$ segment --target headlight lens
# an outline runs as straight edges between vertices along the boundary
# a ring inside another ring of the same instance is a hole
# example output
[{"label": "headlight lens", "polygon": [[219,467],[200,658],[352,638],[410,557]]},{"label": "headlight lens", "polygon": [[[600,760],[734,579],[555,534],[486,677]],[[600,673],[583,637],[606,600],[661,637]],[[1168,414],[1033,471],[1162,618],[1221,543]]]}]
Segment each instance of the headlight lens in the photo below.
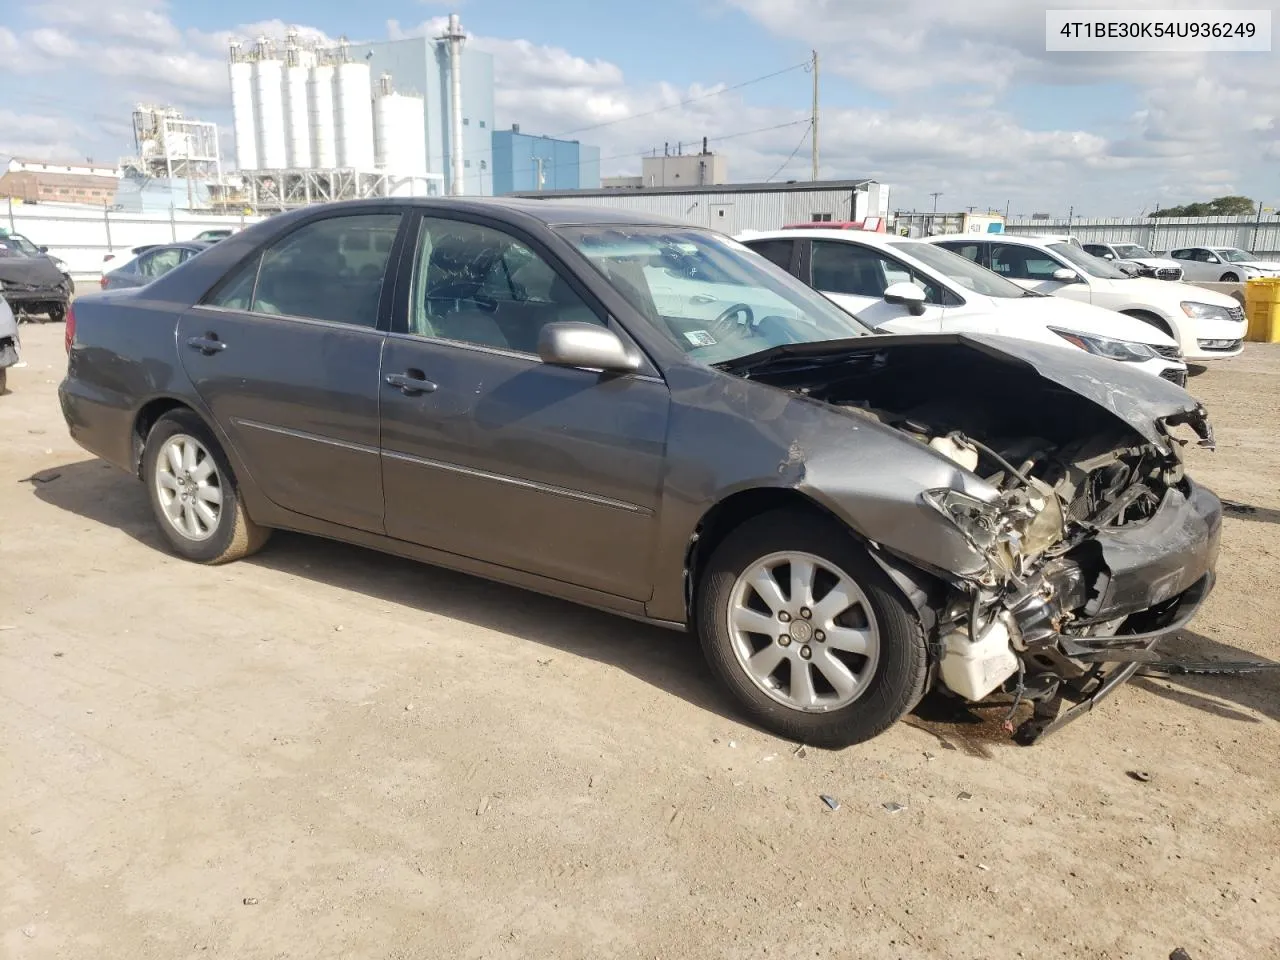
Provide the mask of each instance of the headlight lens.
[{"label": "headlight lens", "polygon": [[1231,316],[1227,308],[1221,306],[1196,302],[1181,302],[1180,307],[1188,317],[1200,319],[1230,320]]},{"label": "headlight lens", "polygon": [[50,258],[54,266],[61,272],[66,272],[66,266],[65,262],[57,258]]},{"label": "headlight lens", "polygon": [[1000,505],[988,503],[963,493],[947,488],[924,491],[922,495],[925,502],[945,516],[961,531],[974,547],[985,553],[996,544],[1000,531]]},{"label": "headlight lens", "polygon": [[1081,349],[1093,354],[1124,362],[1143,362],[1159,356],[1151,346],[1143,343],[1119,340],[1095,335],[1087,335],[1064,329],[1050,328],[1061,337]]}]

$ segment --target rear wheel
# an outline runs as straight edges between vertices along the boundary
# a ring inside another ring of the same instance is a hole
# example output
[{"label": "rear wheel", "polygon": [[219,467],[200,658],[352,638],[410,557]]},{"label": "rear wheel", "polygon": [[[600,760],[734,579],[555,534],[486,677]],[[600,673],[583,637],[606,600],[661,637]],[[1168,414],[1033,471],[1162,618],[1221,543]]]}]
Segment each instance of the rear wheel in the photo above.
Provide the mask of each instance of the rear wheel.
[{"label": "rear wheel", "polygon": [[67,308],[65,304],[54,304],[49,307],[48,313],[48,317],[51,322],[58,323],[65,321]]},{"label": "rear wheel", "polygon": [[176,410],[159,417],[147,437],[143,455],[143,473],[157,523],[173,550],[189,560],[218,565],[256,553],[267,540],[271,530],[257,526],[246,514],[231,467],[210,429],[191,411]]},{"label": "rear wheel", "polygon": [[835,747],[865,741],[884,731],[913,708],[924,691],[927,661],[923,629],[915,612],[857,542],[831,520],[789,508],[764,514],[735,529],[714,552],[701,579],[696,611],[697,630],[706,656],[715,674],[758,723],[781,735],[815,745]]}]

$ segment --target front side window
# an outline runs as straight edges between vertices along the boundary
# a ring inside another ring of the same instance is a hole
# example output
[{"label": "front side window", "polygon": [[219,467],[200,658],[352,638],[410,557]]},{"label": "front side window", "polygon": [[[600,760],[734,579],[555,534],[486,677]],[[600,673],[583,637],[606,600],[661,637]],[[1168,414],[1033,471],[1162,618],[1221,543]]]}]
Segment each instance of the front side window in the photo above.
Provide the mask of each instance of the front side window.
[{"label": "front side window", "polygon": [[604,326],[604,321],[578,294],[556,269],[521,241],[500,230],[471,223],[426,217],[421,222],[411,296],[408,333],[535,355],[542,328],[553,322],[583,322]]},{"label": "front side window", "polygon": [[1107,246],[1096,244],[1084,244],[1084,250],[1091,255],[1102,258],[1113,255],[1111,250]]},{"label": "front side window", "polygon": [[377,324],[378,307],[392,244],[401,220],[399,213],[332,217],[309,223],[274,243],[265,252],[246,263],[207,300],[208,305],[232,309],[373,327]]},{"label": "front side window", "polygon": [[730,238],[695,227],[624,225],[563,227],[558,230],[651,327],[694,359],[706,364],[724,362],[784,344],[841,340],[871,334],[870,330],[815,290]]},{"label": "front side window", "polygon": [[868,297],[877,299],[882,298],[887,287],[895,283],[912,282],[926,292],[926,302],[937,304],[942,302],[938,285],[923,275],[873,249],[851,242],[815,240],[812,244],[811,270],[813,287],[822,292]]},{"label": "front side window", "polygon": [[993,244],[991,250],[991,270],[1005,278],[1041,281],[1051,280],[1054,271],[1062,268],[1062,264],[1039,248],[1004,244]]}]

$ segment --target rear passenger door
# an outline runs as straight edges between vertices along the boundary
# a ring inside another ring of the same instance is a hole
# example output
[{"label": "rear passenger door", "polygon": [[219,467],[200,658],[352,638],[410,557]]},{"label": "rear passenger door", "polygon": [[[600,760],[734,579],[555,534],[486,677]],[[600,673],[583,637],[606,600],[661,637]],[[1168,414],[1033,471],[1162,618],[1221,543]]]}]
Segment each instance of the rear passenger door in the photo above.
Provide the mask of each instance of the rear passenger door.
[{"label": "rear passenger door", "polygon": [[401,227],[401,213],[384,212],[331,215],[309,221],[244,261],[179,321],[178,346],[183,365],[201,398],[265,495],[279,507],[314,518],[378,533],[383,529],[382,485],[378,446],[379,365],[390,310],[392,249]]},{"label": "rear passenger door", "polygon": [[571,321],[607,326],[627,339],[570,271],[530,237],[482,222],[423,216],[415,244],[403,250],[393,329],[382,358],[381,439],[388,536],[637,601],[649,598],[654,525],[662,484],[669,397],[666,385],[648,365],[637,374],[619,375],[543,364],[536,353],[539,334],[547,323]]}]

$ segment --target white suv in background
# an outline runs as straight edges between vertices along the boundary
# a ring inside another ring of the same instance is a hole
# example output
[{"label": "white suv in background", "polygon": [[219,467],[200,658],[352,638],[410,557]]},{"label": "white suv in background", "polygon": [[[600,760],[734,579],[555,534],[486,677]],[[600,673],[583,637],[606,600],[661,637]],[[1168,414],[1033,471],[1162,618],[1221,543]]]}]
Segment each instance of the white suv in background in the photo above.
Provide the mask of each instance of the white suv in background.
[{"label": "white suv in background", "polygon": [[1184,386],[1187,374],[1176,340],[1143,322],[1111,311],[1029,292],[946,250],[912,239],[842,230],[789,229],[780,231],[743,233],[737,240],[798,277],[873,328],[888,333],[987,333],[1078,349],[1127,363]]},{"label": "white suv in background", "polygon": [[927,238],[927,242],[951,250],[995,272],[1023,288],[1099,306],[1142,320],[1177,338],[1186,360],[1199,363],[1240,355],[1247,326],[1242,306],[1231,297],[1183,282],[1129,276],[1107,262],[1067,243],[1003,234],[977,238],[942,236]]}]

